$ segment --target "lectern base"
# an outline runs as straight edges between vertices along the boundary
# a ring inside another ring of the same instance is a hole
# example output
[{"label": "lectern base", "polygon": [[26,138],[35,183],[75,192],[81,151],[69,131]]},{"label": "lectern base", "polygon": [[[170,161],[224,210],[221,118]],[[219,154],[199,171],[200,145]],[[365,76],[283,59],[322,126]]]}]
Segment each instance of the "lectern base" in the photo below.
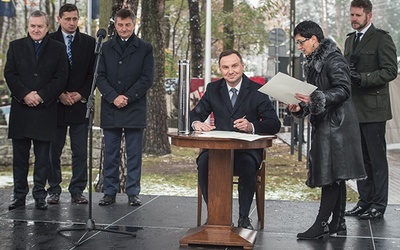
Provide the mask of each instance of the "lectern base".
[{"label": "lectern base", "polygon": [[195,228],[190,229],[186,234],[180,241],[180,246],[188,246],[189,244],[202,245],[215,245],[228,246],[243,247],[243,249],[250,250],[252,249],[256,238],[257,231],[242,228],[226,226],[218,226],[206,225]]}]

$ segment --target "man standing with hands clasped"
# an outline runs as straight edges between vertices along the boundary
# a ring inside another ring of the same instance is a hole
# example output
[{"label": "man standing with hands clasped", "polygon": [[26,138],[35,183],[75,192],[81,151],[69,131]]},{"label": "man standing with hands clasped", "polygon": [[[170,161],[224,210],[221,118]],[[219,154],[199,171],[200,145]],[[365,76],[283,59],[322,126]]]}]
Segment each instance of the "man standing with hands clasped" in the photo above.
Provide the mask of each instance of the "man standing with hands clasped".
[{"label": "man standing with hands clasped", "polygon": [[135,22],[136,18],[133,12],[128,9],[120,9],[115,16],[115,27],[117,32],[116,36],[103,44],[103,48],[99,63],[97,85],[102,95],[101,106],[101,126],[103,130],[105,147],[104,156],[104,184],[103,189],[104,197],[100,200],[99,205],[104,206],[110,205],[115,202],[115,198],[119,188],[119,175],[121,137],[124,132],[127,160],[127,172],[125,192],[128,196],[128,204],[132,206],[138,206],[142,204],[139,198],[142,158],[142,150],[143,132],[147,122],[147,92],[153,84],[154,66],[153,49],[152,45],[140,39],[134,34]]},{"label": "man standing with hands clasped", "polygon": [[48,182],[50,186],[47,190],[49,194],[47,201],[48,204],[58,204],[60,199],[62,176],[60,162],[63,148],[65,144],[67,131],[69,127],[70,142],[72,154],[72,175],[69,187],[69,191],[71,195],[71,201],[80,204],[87,204],[88,200],[82,194],[87,184],[87,150],[88,128],[88,119],[86,119],[86,103],[90,94],[93,77],[95,38],[79,32],[78,26],[79,16],[78,8],[72,4],[64,4],[60,9],[57,19],[60,25],[58,31],[50,34],[50,37],[60,42],[64,43],[67,54],[69,67],[67,84],[63,92],[59,95],[57,109],[58,114],[57,125],[57,140],[51,143],[50,158],[50,162],[48,172]]},{"label": "man standing with hands clasped", "polygon": [[392,39],[386,31],[378,29],[371,23],[372,15],[372,3],[368,0],[352,0],[350,8],[350,19],[352,27],[356,31],[349,34],[345,44],[344,54],[350,64],[352,87],[352,96],[359,122],[364,163],[364,165],[367,175],[367,179],[357,181],[357,186],[359,194],[359,200],[356,206],[350,210],[346,211],[345,216],[359,216],[360,219],[382,219],[388,203],[388,165],[386,153],[386,143],[385,139],[386,127],[386,121],[392,118],[389,89],[389,82],[397,77],[396,49]]},{"label": "man standing with hands clasped", "polygon": [[13,168],[14,188],[13,192],[14,198],[9,207],[10,210],[25,206],[26,196],[30,190],[27,179],[29,168],[29,161],[31,144],[33,143],[33,151],[35,156],[33,177],[34,183],[32,194],[35,201],[35,208],[43,210],[47,209],[47,204],[45,200],[47,195],[45,188],[47,177],[47,167],[49,159],[50,142],[56,140],[57,118],[57,98],[63,90],[67,81],[68,73],[67,57],[64,44],[60,43],[49,38],[47,34],[49,30],[49,18],[43,11],[33,11],[28,19],[28,36],[11,42],[7,54],[7,60],[4,71],[4,75],[12,97],[8,136],[12,139],[13,153]]},{"label": "man standing with hands clasped", "polygon": [[[268,96],[258,91],[261,85],[249,79],[244,73],[244,64],[241,56],[239,52],[234,50],[226,50],[220,54],[219,61],[219,68],[223,78],[217,81],[208,84],[205,93],[193,110],[189,113],[193,131],[209,131],[214,129],[225,131],[232,131],[248,133],[267,134],[273,135],[279,131],[281,124],[279,120]],[[249,217],[249,213],[256,187],[256,172],[259,168],[262,161],[262,157],[263,149],[247,149],[245,150],[234,150],[234,174],[239,176],[238,190],[239,196],[239,214],[238,227],[253,229]],[[203,197],[206,203],[208,202],[208,150],[203,150],[199,155],[197,159],[199,184],[202,191]],[[205,121],[212,112],[214,114],[215,126],[211,126]]]}]

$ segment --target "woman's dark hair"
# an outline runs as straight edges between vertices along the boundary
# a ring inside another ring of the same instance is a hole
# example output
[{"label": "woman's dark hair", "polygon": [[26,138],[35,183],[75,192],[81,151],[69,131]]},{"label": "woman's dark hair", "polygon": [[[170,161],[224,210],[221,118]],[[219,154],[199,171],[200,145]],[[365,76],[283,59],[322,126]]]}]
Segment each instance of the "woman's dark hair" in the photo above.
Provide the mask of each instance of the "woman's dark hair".
[{"label": "woman's dark hair", "polygon": [[295,27],[294,32],[294,36],[296,36],[298,34],[305,38],[311,38],[314,34],[318,40],[318,42],[320,42],[324,39],[324,35],[322,30],[320,26],[316,23],[312,21],[305,21],[301,22]]}]

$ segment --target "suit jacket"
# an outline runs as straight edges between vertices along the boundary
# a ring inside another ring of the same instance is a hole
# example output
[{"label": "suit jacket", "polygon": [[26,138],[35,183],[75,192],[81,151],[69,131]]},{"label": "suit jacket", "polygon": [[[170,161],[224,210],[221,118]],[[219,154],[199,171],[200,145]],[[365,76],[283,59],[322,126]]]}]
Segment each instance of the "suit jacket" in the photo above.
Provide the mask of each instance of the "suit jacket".
[{"label": "suit jacket", "polygon": [[[232,107],[226,82],[223,78],[214,82],[209,83],[204,94],[197,105],[195,107],[190,113],[190,125],[195,121],[204,122],[213,111],[214,121],[217,130],[228,131],[234,131],[238,132],[240,131],[233,127],[233,121],[246,116],[247,120],[253,123],[256,134],[268,134],[273,135],[280,131],[281,123],[277,116],[276,112],[268,96],[258,91],[261,85],[255,82],[250,80],[247,76],[243,74],[243,78],[240,90],[234,107]],[[258,154],[262,153],[262,150],[258,150]]]},{"label": "suit jacket", "polygon": [[[56,101],[60,93],[62,92],[67,81],[68,73],[67,57],[65,47],[65,45],[51,39],[46,35],[42,42],[41,48],[38,60],[36,59],[33,41],[30,37],[22,38],[11,42],[7,54],[7,60],[4,71],[4,75],[12,96],[11,109],[9,121],[9,138],[16,139],[28,138],[37,140],[50,141],[56,139],[57,115],[57,105]],[[29,107],[24,103],[23,98],[32,91],[37,91],[39,95],[43,100],[43,103],[35,107]]]},{"label": "suit jacket", "polygon": [[[102,54],[99,61],[97,86],[102,95],[101,108],[101,128],[144,128],[147,123],[147,92],[153,84],[154,70],[154,64],[153,49],[152,45],[140,39],[133,34],[126,49],[123,51],[116,37],[104,43],[102,47]],[[114,99],[120,95],[124,95],[128,97],[128,104],[126,107],[119,109],[113,104]]]},{"label": "suit jacket", "polygon": [[372,24],[363,37],[354,52],[353,49],[353,44],[355,40],[355,32],[349,34],[345,42],[345,46],[344,55],[349,62],[356,62],[355,66],[358,72],[361,73],[361,82],[359,87],[353,84],[352,88],[353,102],[355,106],[358,117],[360,123],[381,122],[392,119],[389,90],[389,82],[397,77],[397,64],[396,49],[392,39],[388,32],[378,29]]},{"label": "suit jacket", "polygon": [[[82,33],[81,34],[77,28],[74,39],[71,45],[73,60],[73,68],[69,67],[68,81],[63,91],[72,92],[77,92],[84,98],[82,101],[78,102],[71,106],[66,106],[60,102],[58,102],[58,125],[64,126],[71,124],[80,124],[89,122],[86,118],[87,105],[85,100],[88,100],[90,94],[93,78],[93,74],[95,58],[95,54],[94,52],[96,40],[92,37]],[[64,44],[64,39],[60,26],[57,32],[50,33],[50,38],[54,39]]]}]

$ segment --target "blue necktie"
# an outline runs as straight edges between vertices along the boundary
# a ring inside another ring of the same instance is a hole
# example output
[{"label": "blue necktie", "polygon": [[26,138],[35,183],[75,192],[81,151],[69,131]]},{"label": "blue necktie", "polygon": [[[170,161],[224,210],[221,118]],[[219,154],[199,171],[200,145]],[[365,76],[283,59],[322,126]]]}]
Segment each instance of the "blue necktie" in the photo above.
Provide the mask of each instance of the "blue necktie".
[{"label": "blue necktie", "polygon": [[40,42],[34,42],[35,53],[36,59],[38,59],[40,50],[41,44]]},{"label": "blue necktie", "polygon": [[239,91],[235,88],[231,88],[230,90],[232,93],[231,102],[233,108],[237,99],[237,91]]},{"label": "blue necktie", "polygon": [[71,46],[73,39],[73,35],[67,35],[68,40],[67,45],[67,54],[70,65],[71,67],[72,65],[72,55]]}]

